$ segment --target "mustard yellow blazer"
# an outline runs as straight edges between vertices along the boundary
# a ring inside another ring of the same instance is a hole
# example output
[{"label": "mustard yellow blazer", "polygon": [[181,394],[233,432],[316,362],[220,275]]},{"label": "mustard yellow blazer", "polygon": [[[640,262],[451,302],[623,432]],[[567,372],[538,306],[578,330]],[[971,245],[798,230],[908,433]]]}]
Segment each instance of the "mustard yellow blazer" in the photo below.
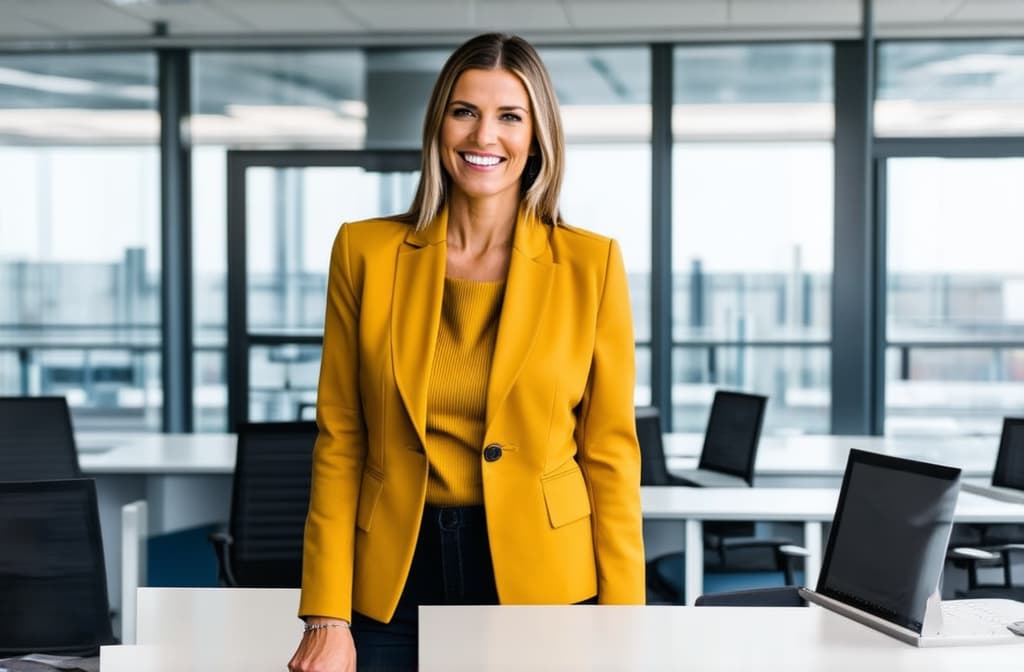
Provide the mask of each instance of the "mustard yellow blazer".
[{"label": "mustard yellow blazer", "polygon": [[[502,604],[568,604],[596,596],[604,604],[643,604],[645,596],[640,490],[640,459],[634,421],[634,345],[626,273],[615,241],[570,227],[551,227],[521,214],[517,223],[487,394],[484,444],[480,446],[484,501],[497,590]],[[311,497],[305,532],[303,579],[299,614],[350,618],[352,609],[384,623],[392,618],[411,564],[424,505],[428,471],[425,452],[428,379],[438,331],[446,265],[446,211],[423,231],[386,219],[347,223],[340,228],[331,255],[317,414],[320,434],[315,446]],[[501,446],[500,459],[484,460],[485,445]]]}]

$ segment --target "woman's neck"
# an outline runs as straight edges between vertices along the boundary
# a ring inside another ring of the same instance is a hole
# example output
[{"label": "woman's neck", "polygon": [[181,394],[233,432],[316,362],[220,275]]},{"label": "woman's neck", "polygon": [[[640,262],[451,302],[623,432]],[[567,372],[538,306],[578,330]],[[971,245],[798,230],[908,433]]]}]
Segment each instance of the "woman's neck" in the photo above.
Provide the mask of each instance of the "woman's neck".
[{"label": "woman's neck", "polygon": [[518,212],[518,200],[510,202],[499,198],[469,199],[458,193],[452,195],[448,205],[447,246],[447,277],[474,280],[500,280],[506,277],[510,263],[512,243]]},{"label": "woman's neck", "polygon": [[518,213],[519,200],[511,201],[502,198],[470,199],[457,192],[452,195],[448,207],[447,243],[449,247],[476,255],[483,254],[494,248],[510,248]]}]

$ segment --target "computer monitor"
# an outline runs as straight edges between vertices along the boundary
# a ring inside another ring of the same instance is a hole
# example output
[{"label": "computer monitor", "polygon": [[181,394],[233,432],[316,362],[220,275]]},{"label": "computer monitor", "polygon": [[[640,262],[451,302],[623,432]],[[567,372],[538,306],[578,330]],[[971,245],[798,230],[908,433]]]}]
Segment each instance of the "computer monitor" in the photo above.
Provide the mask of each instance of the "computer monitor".
[{"label": "computer monitor", "polygon": [[936,591],[943,565],[959,489],[961,469],[893,457],[854,449],[850,454],[816,592],[917,633],[922,631],[928,597]]}]

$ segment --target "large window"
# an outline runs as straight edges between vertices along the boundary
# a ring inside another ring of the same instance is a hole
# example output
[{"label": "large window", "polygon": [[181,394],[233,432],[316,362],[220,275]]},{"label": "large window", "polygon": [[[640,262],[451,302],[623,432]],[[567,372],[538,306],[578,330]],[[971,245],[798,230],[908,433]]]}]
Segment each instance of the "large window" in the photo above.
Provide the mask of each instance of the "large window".
[{"label": "large window", "polygon": [[563,216],[569,224],[613,237],[620,243],[629,279],[636,342],[637,374],[636,402],[641,405],[650,404],[650,333],[651,224],[650,211],[651,125],[649,48],[628,48],[544,49],[541,53],[555,86],[561,109],[566,137],[567,164],[561,204]]},{"label": "large window", "polygon": [[703,431],[715,388],[744,389],[769,396],[766,431],[828,432],[830,405],[830,329],[833,201],[833,158],[832,57],[829,45],[780,45],[677,47],[674,58],[673,151],[673,373],[672,378],[673,428],[678,431]]},{"label": "large window", "polygon": [[1019,414],[1024,406],[1024,268],[1020,256],[1024,235],[1024,159],[968,159],[904,158],[887,161],[887,263],[886,434],[998,434],[1003,415]]},{"label": "large window", "polygon": [[983,136],[1024,135],[1024,40],[988,41],[955,41],[891,42],[880,45],[878,52],[878,88],[875,109],[875,131],[878,136]]},{"label": "large window", "polygon": [[78,429],[94,427],[159,430],[161,425],[159,185],[156,56],[142,53],[0,55],[0,394],[67,396]]}]

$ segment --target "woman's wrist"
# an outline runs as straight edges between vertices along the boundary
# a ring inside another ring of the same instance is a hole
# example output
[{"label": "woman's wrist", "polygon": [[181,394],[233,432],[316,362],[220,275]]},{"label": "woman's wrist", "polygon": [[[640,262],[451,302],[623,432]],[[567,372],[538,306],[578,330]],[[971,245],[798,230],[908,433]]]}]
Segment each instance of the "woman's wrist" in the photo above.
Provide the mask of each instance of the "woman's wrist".
[{"label": "woman's wrist", "polygon": [[349,628],[350,626],[349,622],[342,620],[334,620],[334,621],[318,623],[306,623],[303,628],[304,633],[316,632],[316,631],[335,628]]},{"label": "woman's wrist", "polygon": [[307,616],[302,619],[305,623],[304,628],[304,632],[333,627],[350,627],[350,621],[334,617],[314,616]]}]

